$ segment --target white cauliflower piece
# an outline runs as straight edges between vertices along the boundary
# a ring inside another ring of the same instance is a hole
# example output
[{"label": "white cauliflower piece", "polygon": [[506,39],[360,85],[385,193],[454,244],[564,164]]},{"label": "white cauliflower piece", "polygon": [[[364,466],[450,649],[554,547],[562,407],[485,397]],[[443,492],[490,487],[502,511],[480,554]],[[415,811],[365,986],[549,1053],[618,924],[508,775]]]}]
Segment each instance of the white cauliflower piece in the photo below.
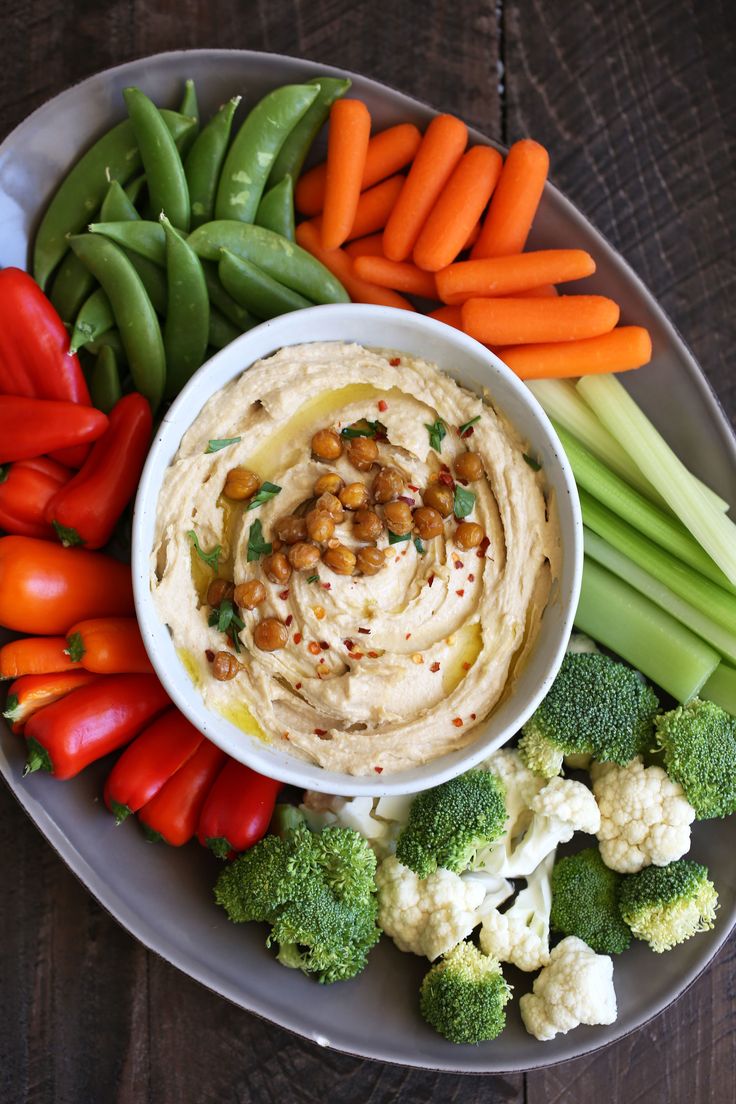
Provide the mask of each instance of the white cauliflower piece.
[{"label": "white cauliflower piece", "polygon": [[485,896],[478,910],[481,919],[488,911],[495,909],[513,895],[515,891],[512,883],[504,878],[486,871],[471,871],[464,871],[460,876],[462,881],[470,882],[483,887]]},{"label": "white cauliflower piece", "polygon": [[571,635],[566,649],[567,653],[575,654],[586,653],[598,653],[599,649],[596,643],[589,637],[585,634],[578,632]]},{"label": "white cauliflower piece", "polygon": [[617,1004],[613,981],[613,963],[610,956],[596,954],[582,939],[572,936],[562,940],[552,951],[548,963],[535,980],[532,993],[523,995],[518,1003],[526,1030],[539,1040],[547,1041],[559,1034],[565,1034],[580,1024],[603,1025],[614,1023],[617,1017]]},{"label": "white cauliflower piece", "polygon": [[438,869],[425,879],[419,879],[413,871],[399,862],[393,854],[381,861],[376,873],[376,883],[378,890],[378,920],[385,933],[391,937],[400,950],[427,957],[431,961],[450,950],[469,935],[480,921],[479,910],[486,896],[486,889],[481,882],[461,879],[457,874],[444,869]]},{"label": "white cauliflower piece", "polygon": [[374,798],[369,796],[359,796],[350,799],[306,790],[303,802],[299,807],[310,829],[317,832],[329,824],[352,828],[368,840],[379,859],[394,851],[397,837],[408,818],[409,810],[414,795],[407,796]]},{"label": "white cauliflower piece", "polygon": [[480,768],[491,771],[499,777],[504,785],[507,816],[506,827],[506,835],[513,839],[517,835],[526,827],[531,817],[531,801],[544,786],[546,781],[544,777],[536,774],[527,767],[516,749],[502,748],[480,764]]},{"label": "white cauliflower piece", "polygon": [[523,971],[532,972],[547,964],[550,958],[549,943],[549,925],[552,899],[551,884],[551,874],[555,859],[555,852],[551,852],[528,878],[526,887],[520,892],[511,907],[504,914],[495,909],[483,913],[483,924],[480,931],[479,942],[484,953],[504,962],[510,962]]},{"label": "white cauliflower piece", "polygon": [[672,781],[660,766],[645,767],[640,756],[625,766],[621,767],[611,763],[594,763],[591,773],[594,794],[600,810],[601,820],[598,836],[601,856],[606,865],[620,873],[636,873],[648,865],[664,866],[682,857],[690,849],[690,826],[695,818],[695,811],[685,797],[681,785]]}]

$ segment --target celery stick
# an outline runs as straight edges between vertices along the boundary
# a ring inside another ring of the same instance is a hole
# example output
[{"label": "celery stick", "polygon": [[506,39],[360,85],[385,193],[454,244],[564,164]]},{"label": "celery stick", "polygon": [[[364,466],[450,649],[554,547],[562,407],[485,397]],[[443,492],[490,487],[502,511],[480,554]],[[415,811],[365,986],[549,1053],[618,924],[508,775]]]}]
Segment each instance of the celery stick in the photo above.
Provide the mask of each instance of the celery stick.
[{"label": "celery stick", "polygon": [[632,560],[604,540],[590,529],[584,528],[584,543],[586,555],[609,570],[671,614],[714,648],[723,656],[736,663],[736,631],[730,632],[714,621],[669,588],[656,576],[645,570]]},{"label": "celery stick", "polygon": [[714,702],[732,715],[736,716],[736,669],[721,662],[702,688],[700,692],[700,697]]},{"label": "celery stick", "polygon": [[736,597],[715,584],[656,545],[619,518],[585,491],[580,490],[580,500],[584,524],[610,544],[658,579],[678,595],[711,619],[731,632],[736,631]]},{"label": "celery stick", "polygon": [[579,604],[575,619],[576,627],[626,660],[683,704],[696,694],[719,664],[719,654],[665,611],[586,556]]},{"label": "celery stick", "polygon": [[603,423],[706,551],[732,582],[736,582],[736,525],[720,512],[676,455],[615,377],[602,375],[596,377],[590,376],[579,381],[576,387]]},{"label": "celery stick", "polygon": [[553,425],[560,438],[574,474],[576,483],[605,506],[664,549],[725,589],[736,593],[736,588],[680,522],[651,503],[611,471],[553,419]]}]

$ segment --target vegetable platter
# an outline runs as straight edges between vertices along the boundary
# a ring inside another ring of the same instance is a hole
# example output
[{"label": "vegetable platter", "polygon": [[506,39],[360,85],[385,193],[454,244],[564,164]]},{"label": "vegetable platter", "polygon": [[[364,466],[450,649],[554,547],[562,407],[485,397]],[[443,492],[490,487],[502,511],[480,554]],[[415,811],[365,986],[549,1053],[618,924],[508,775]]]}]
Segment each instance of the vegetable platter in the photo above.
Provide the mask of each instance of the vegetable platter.
[{"label": "vegetable platter", "polygon": [[[23,778],[23,745],[5,724],[0,730],[0,769],[11,790],[40,830],[92,893],[134,936],[185,972],[237,1004],[322,1044],[358,1055],[424,1067],[477,1073],[528,1069],[575,1057],[608,1043],[645,1022],[685,990],[726,939],[736,919],[736,887],[732,859],[735,837],[732,819],[699,821],[693,828],[692,858],[706,863],[721,898],[715,926],[664,955],[655,955],[640,941],[614,961],[618,1017],[610,1026],[581,1027],[542,1045],[523,1029],[516,999],[507,1007],[508,1025],[496,1041],[478,1047],[453,1045],[430,1030],[417,1013],[417,994],[427,961],[397,951],[387,938],[371,951],[368,968],[351,982],[319,987],[297,970],[284,970],[265,946],[262,925],[232,925],[211,900],[216,861],[205,849],[151,847],[140,833],[117,827],[100,800],[109,763],[97,763],[62,785],[36,773]],[[121,118],[122,90],[135,85],[160,105],[177,105],[185,80],[194,79],[204,118],[236,94],[245,95],[249,106],[281,84],[304,82],[320,74],[352,78],[351,95],[367,104],[376,130],[411,121],[424,130],[434,111],[373,81],[295,59],[247,52],[202,50],[143,59],[100,74],[59,96],[30,116],[0,147],[0,216],[3,228],[3,265],[26,268],[38,217],[75,158],[100,134]],[[647,327],[655,350],[651,364],[624,379],[627,388],[686,464],[732,505],[736,502],[736,445],[712,392],[682,341],[636,276],[559,192],[547,183],[529,244],[531,249],[573,248],[586,250],[596,258],[597,270],[584,289],[617,301],[624,322]],[[517,997],[530,989],[529,977],[512,968],[506,972]],[[324,146],[311,156],[315,162],[324,154]],[[484,144],[483,136],[471,133],[471,140]]]}]

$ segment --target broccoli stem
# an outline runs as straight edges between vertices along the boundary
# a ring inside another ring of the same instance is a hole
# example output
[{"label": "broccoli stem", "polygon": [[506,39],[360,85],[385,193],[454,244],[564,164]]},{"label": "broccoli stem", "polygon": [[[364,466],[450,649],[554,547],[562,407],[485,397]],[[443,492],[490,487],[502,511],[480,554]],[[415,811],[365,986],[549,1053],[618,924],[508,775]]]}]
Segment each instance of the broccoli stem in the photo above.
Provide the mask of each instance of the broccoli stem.
[{"label": "broccoli stem", "polygon": [[736,669],[721,662],[701,689],[699,697],[713,702],[732,715],[736,717]]},{"label": "broccoli stem", "polygon": [[586,556],[579,604],[575,619],[577,628],[612,650],[681,702],[686,702],[698,692],[717,666],[720,657],[713,649],[673,617],[649,599]]}]

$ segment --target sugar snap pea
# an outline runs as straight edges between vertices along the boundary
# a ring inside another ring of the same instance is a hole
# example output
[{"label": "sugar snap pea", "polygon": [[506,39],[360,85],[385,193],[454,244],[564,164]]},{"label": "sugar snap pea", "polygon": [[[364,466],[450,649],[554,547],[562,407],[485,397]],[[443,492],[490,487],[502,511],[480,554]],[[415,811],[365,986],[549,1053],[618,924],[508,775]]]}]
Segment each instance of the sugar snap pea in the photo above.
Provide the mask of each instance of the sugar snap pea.
[{"label": "sugar snap pea", "polygon": [[[111,179],[127,182],[140,171],[142,163],[131,121],[126,120],[115,127],[96,142],[71,169],[49,203],[36,234],[33,257],[33,275],[41,287],[45,288],[50,275],[67,250],[67,236],[82,231],[92,214],[98,210]],[[193,121],[176,113],[162,109],[160,114],[175,140],[194,126]]]},{"label": "sugar snap pea", "polygon": [[119,400],[122,393],[119,370],[116,356],[113,347],[109,345],[103,345],[97,355],[89,377],[90,395],[94,406],[105,413],[109,413]]},{"label": "sugar snap pea", "polygon": [[207,261],[201,261],[209,298],[211,305],[217,309],[243,333],[258,323],[259,319],[255,317],[226,291],[219,278],[216,263]]},{"label": "sugar snap pea", "polygon": [[183,115],[191,118],[195,121],[195,126],[178,145],[180,154],[183,159],[199,133],[200,121],[200,115],[195,83],[192,79],[187,79],[179,108],[179,112]]},{"label": "sugar snap pea", "polygon": [[83,346],[96,339],[115,326],[115,320],[108,296],[101,288],[97,288],[86,300],[82,306],[76,318],[70,344],[70,352],[75,353]]},{"label": "sugar snap pea", "polygon": [[208,343],[213,349],[218,350],[223,348],[239,337],[241,332],[227,319],[215,309],[211,307],[209,320]]},{"label": "sugar snap pea", "polygon": [[189,236],[189,242],[201,258],[219,262],[221,250],[226,249],[240,258],[250,261],[280,283],[304,296],[313,303],[336,303],[349,302],[349,298],[344,288],[322,264],[299,246],[265,228],[232,220],[216,220],[200,227]]},{"label": "sugar snap pea", "polygon": [[316,77],[306,83],[318,86],[319,92],[306,112],[288,135],[274,163],[266,186],[270,188],[278,184],[288,173],[296,182],[312,143],[327,119],[332,104],[350,89],[351,81],[346,78]]},{"label": "sugar snap pea", "polygon": [[272,231],[293,242],[295,238],[295,222],[293,188],[293,182],[291,176],[287,174],[281,181],[264,194],[259,205],[255,219],[255,223]]},{"label": "sugar snap pea", "polygon": [[124,253],[115,243],[100,235],[87,234],[71,237],[70,243],[75,252],[94,275],[108,296],[133,378],[136,389],[147,397],[154,411],[161,401],[166,375],[166,365],[164,347],[158,319],[140,278]]},{"label": "sugar snap pea", "polygon": [[[166,313],[167,293],[166,277],[162,268],[148,258],[129,248],[124,248],[125,253],[141,279],[153,306],[158,315],[162,315]],[[100,215],[105,221],[140,222],[140,216],[119,183],[112,181],[102,205]]]},{"label": "sugar snap pea", "polygon": [[101,223],[123,221],[137,221],[140,217],[132,201],[118,180],[111,181],[101,205],[99,217]]},{"label": "sugar snap pea", "polygon": [[179,392],[193,373],[203,362],[208,341],[210,307],[207,289],[200,259],[188,243],[172,226],[169,220],[162,216],[161,221],[166,237],[166,270],[168,285],[168,298],[164,337],[167,370],[165,396],[172,399]]},{"label": "sugar snap pea", "polygon": [[289,312],[311,306],[311,302],[299,294],[281,284],[249,261],[237,257],[223,249],[218,271],[224,287],[235,299],[260,318],[267,320]]},{"label": "sugar snap pea", "polygon": [[241,98],[237,95],[223,105],[196,138],[184,162],[185,173],[189,190],[191,209],[191,224],[192,230],[213,218],[216,193],[231,131],[233,116]]},{"label": "sugar snap pea", "polygon": [[227,154],[218,185],[215,207],[216,219],[235,219],[248,223],[253,221],[267,180],[275,159],[288,135],[305,113],[318,94],[318,88],[313,85],[285,85],[269,93],[255,105],[240,128]]},{"label": "sugar snap pea", "polygon": [[126,194],[132,203],[137,206],[140,201],[145,190],[146,182],[145,173],[141,173],[126,185],[124,189]]},{"label": "sugar snap pea", "polygon": [[165,246],[165,237],[163,227],[157,222],[142,219],[137,221],[120,221],[101,223],[93,223],[88,226],[90,233],[108,238],[124,248],[139,254],[162,267],[165,266],[166,257]]},{"label": "sugar snap pea", "polygon": [[127,363],[124,349],[117,329],[112,329],[103,334],[96,340],[88,344],[83,351],[95,357],[98,356],[103,347],[109,347],[113,350],[118,365],[121,366]]},{"label": "sugar snap pea", "polygon": [[95,288],[95,281],[93,276],[70,249],[63,259],[52,280],[49,296],[52,303],[64,323],[68,325],[72,325],[83,303]]},{"label": "sugar snap pea", "polygon": [[151,99],[138,88],[128,87],[122,92],[133,128],[146,175],[149,199],[155,213],[163,211],[175,226],[186,231],[189,227],[190,214],[189,195],[181,157],[171,133],[162,120],[160,113]]}]

